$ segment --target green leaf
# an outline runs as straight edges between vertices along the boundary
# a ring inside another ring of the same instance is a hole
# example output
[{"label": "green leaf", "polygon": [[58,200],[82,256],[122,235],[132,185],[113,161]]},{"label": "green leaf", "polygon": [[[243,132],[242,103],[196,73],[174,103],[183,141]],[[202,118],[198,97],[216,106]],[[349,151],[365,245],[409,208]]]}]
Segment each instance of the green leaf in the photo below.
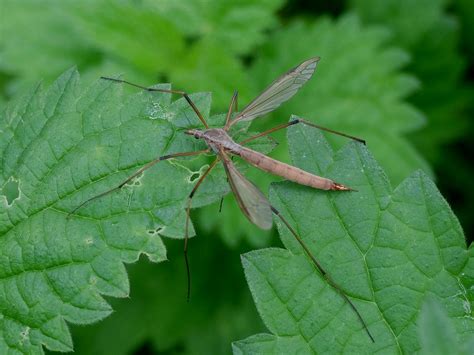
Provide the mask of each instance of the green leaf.
[{"label": "green leaf", "polygon": [[423,36],[431,30],[434,25],[438,22],[443,12],[443,7],[449,2],[446,0],[423,0],[414,2],[407,0],[397,1],[393,0],[389,0],[384,3],[371,0],[351,0],[351,4],[365,21],[370,22],[382,22],[393,30],[396,42],[398,42],[405,47],[411,47],[417,45],[423,40]]},{"label": "green leaf", "polygon": [[[87,80],[92,81],[102,75],[114,75],[121,72],[128,79],[145,85],[162,78],[174,83],[176,87],[190,92],[213,90],[215,107],[224,110],[234,89],[240,89],[244,101],[250,99],[254,89],[252,81],[243,66],[240,56],[247,55],[267,38],[265,32],[276,24],[276,12],[283,0],[267,0],[256,3],[252,1],[210,1],[194,0],[185,2],[167,1],[134,1],[88,0],[79,2],[47,0],[40,3],[30,0],[22,1],[0,0],[2,9],[7,14],[0,25],[0,49],[2,53],[0,68],[16,77],[12,86],[17,86],[25,82],[30,83],[45,78],[51,80],[71,66],[77,65]],[[32,22],[42,31],[30,31]]]},{"label": "green leaf", "polygon": [[[407,53],[399,49],[385,46],[388,35],[387,31],[380,27],[363,27],[356,16],[346,15],[335,22],[326,18],[307,24],[302,22],[292,22],[284,30],[278,31],[264,48],[253,69],[254,76],[263,87],[279,75],[308,57],[321,56],[321,61],[314,76],[297,95],[278,111],[278,117],[286,117],[295,114],[327,127],[364,138],[394,183],[398,183],[416,169],[420,168],[429,173],[431,169],[403,135],[420,128],[424,121],[423,117],[418,110],[404,100],[419,85],[413,77],[401,73],[400,69],[409,61]],[[343,140],[338,140],[339,146]]]},{"label": "green leaf", "polygon": [[[186,276],[182,254],[182,241],[177,241],[169,247],[169,262],[162,266],[154,265],[143,260],[127,268],[131,282],[131,290],[130,299],[116,300],[112,303],[115,312],[104,321],[88,327],[76,326],[72,331],[76,354],[126,354],[137,353],[145,343],[151,352],[162,353],[178,352],[188,354],[223,354],[229,352],[231,341],[263,329],[245,283],[245,279],[240,265],[238,251],[225,248],[221,241],[212,235],[207,235],[199,231],[199,240],[192,241],[189,250],[193,283],[191,293],[191,299],[187,303],[185,292]],[[116,336],[122,334],[127,336]]]},{"label": "green leaf", "polygon": [[460,225],[430,179],[418,170],[393,190],[384,172],[364,146],[353,141],[334,153],[320,132],[297,125],[289,128],[288,137],[293,163],[302,169],[328,177],[354,188],[357,192],[324,192],[286,182],[273,184],[270,200],[295,229],[330,276],[352,300],[364,319],[375,339],[372,343],[353,310],[316,270],[300,246],[280,221],[276,220],[285,249],[270,248],[243,254],[243,263],[247,279],[258,310],[270,333],[256,335],[233,344],[234,353],[364,353],[381,351],[391,353],[411,353],[419,351],[422,344],[417,335],[417,323],[424,300],[428,297],[435,297],[444,307],[460,341],[470,338],[474,332],[472,279],[474,275],[472,249],[468,252]]},{"label": "green leaf", "polygon": [[474,346],[474,334],[471,334],[467,341],[460,345],[456,337],[456,332],[451,320],[446,312],[440,303],[433,299],[428,298],[424,304],[420,316],[418,330],[421,341],[422,354],[446,354],[450,353],[457,354],[470,354]]},{"label": "green leaf", "polygon": [[468,120],[465,110],[471,99],[471,95],[462,82],[465,68],[465,60],[459,52],[459,21],[447,12],[449,1],[445,0],[429,1],[392,0],[383,2],[370,0],[366,1],[353,0],[352,5],[365,23],[376,24],[382,24],[390,29],[393,35],[392,43],[405,49],[410,52],[412,59],[407,69],[419,78],[422,84],[421,88],[413,97],[412,102],[424,112],[428,118],[426,126],[412,137],[415,142],[425,157],[435,164],[444,163],[440,160],[443,155],[444,144],[453,141],[465,132]]},{"label": "green leaf", "polygon": [[247,102],[250,98],[252,90],[251,79],[241,63],[220,46],[210,42],[203,41],[199,41],[188,48],[179,60],[179,64],[172,67],[169,74],[175,86],[183,88],[191,92],[196,91],[212,90],[213,94],[214,109],[222,111],[227,110],[233,91],[239,89],[240,94],[239,102]]},{"label": "green leaf", "polygon": [[211,2],[207,0],[195,0],[184,2],[169,0],[157,2],[146,0],[147,5],[159,12],[166,18],[173,22],[182,33],[190,38],[202,40],[222,47],[223,51],[242,55],[247,54],[257,45],[262,43],[265,39],[264,32],[277,23],[275,13],[284,2],[283,0],[267,0],[256,2],[252,0],[217,0]]},{"label": "green leaf", "polygon": [[457,10],[456,14],[459,18],[461,23],[461,30],[463,33],[463,45],[465,49],[466,49],[471,60],[474,56],[474,45],[470,39],[474,34],[474,7],[473,3],[469,0],[455,0],[454,3]]},{"label": "green leaf", "polygon": [[[2,17],[0,24],[1,59],[0,66],[3,70],[16,75],[21,75],[28,80],[36,80],[46,77],[55,77],[72,65],[83,66],[92,65],[99,60],[96,53],[89,48],[86,38],[82,38],[74,26],[68,25],[69,15],[62,3],[53,0],[40,2],[34,1],[23,1],[1,0],[0,5],[3,14],[9,14]],[[31,31],[32,23],[36,28],[41,30]]]},{"label": "green leaf", "polygon": [[[467,82],[469,76],[466,70],[467,61],[465,57],[470,51],[469,47],[472,43],[469,30],[474,9],[473,1],[424,0],[420,1],[400,0],[382,2],[369,0],[365,1],[353,0],[352,5],[365,23],[382,24],[388,27],[393,34],[391,43],[402,47],[411,53],[411,62],[406,68],[421,81],[421,87],[410,100],[427,116],[427,124],[420,130],[410,135],[410,139],[429,162],[436,173],[441,191],[456,202],[453,207],[468,235],[472,234],[471,212],[473,208],[469,201],[474,201],[474,196],[460,184],[453,184],[453,181],[463,181],[463,176],[472,176],[471,164],[462,161],[472,136],[472,107],[474,91],[471,84]],[[460,201],[456,196],[462,196]],[[460,38],[463,31],[464,38]]]},{"label": "green leaf", "polygon": [[184,52],[184,38],[169,20],[163,17],[152,7],[143,4],[124,1],[117,1],[101,0],[99,1],[88,1],[70,5],[70,10],[73,14],[72,19],[80,32],[91,43],[95,50],[119,61],[124,61],[141,72],[153,75],[167,71]]},{"label": "green leaf", "polygon": [[[200,123],[183,105],[183,99],[172,102],[169,94],[142,92],[132,95],[123,95],[121,85],[108,81],[100,80],[88,89],[82,89],[76,70],[68,70],[48,90],[38,86],[6,108],[0,121],[0,261],[0,349],[18,350],[25,353],[42,352],[42,346],[55,351],[72,351],[72,342],[66,323],[89,324],[105,318],[112,310],[102,296],[125,297],[129,296],[129,283],[123,263],[135,262],[142,253],[155,262],[166,260],[166,251],[161,236],[182,238],[184,234],[184,209],[187,197],[193,187],[192,176],[203,174],[202,159],[175,159],[160,163],[115,193],[93,201],[68,218],[68,214],[83,201],[117,185],[133,172],[156,157],[180,151],[193,151],[197,148],[195,140],[183,134],[179,122]],[[216,201],[229,190],[224,173],[216,171],[196,193],[193,206],[201,206]],[[191,95],[205,117],[209,115],[210,95]],[[193,165],[199,166],[198,170],[192,170]]]}]

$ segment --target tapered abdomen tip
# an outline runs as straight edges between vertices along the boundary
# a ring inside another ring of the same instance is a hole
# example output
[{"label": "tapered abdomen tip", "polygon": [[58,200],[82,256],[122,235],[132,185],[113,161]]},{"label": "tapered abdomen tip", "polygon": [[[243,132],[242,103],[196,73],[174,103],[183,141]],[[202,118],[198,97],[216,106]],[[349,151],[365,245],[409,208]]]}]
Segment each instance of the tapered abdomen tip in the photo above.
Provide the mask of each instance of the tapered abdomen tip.
[{"label": "tapered abdomen tip", "polygon": [[332,186],[331,190],[342,191],[356,191],[355,189],[351,188],[339,183],[334,182]]}]

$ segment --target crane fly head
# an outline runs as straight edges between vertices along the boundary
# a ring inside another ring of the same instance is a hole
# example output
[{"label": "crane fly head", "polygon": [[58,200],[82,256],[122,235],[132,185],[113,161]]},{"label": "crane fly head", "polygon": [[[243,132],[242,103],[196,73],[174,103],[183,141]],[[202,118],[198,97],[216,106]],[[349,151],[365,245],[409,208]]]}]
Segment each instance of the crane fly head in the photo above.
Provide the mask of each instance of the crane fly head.
[{"label": "crane fly head", "polygon": [[184,133],[188,135],[194,136],[195,139],[199,139],[203,137],[203,132],[199,130],[195,129],[188,129],[190,130],[186,130]]}]

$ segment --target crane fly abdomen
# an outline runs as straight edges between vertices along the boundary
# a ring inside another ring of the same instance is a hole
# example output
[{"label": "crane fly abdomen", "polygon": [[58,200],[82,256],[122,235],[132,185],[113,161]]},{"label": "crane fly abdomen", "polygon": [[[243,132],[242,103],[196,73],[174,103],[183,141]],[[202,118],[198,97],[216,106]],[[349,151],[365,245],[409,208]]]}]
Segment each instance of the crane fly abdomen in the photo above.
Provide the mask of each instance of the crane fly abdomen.
[{"label": "crane fly abdomen", "polygon": [[256,167],[265,171],[302,185],[324,190],[340,190],[349,189],[329,179],[315,175],[301,169],[276,160],[260,153],[241,146],[239,152],[235,152],[245,160]]}]

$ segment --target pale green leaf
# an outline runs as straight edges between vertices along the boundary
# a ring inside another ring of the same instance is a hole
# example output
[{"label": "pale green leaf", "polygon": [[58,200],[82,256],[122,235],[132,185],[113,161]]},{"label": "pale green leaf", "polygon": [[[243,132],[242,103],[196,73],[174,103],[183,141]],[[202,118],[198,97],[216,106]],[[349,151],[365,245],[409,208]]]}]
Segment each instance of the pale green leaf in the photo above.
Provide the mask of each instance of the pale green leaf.
[{"label": "pale green leaf", "polygon": [[[178,123],[193,119],[198,126],[199,120],[182,106],[184,99],[172,102],[169,94],[139,92],[133,95],[123,95],[122,86],[109,81],[100,80],[87,89],[81,87],[77,71],[69,70],[47,89],[38,86],[9,105],[3,113],[0,122],[0,286],[0,348],[29,353],[42,353],[42,346],[55,351],[72,351],[72,343],[66,323],[89,324],[106,317],[112,310],[102,296],[125,297],[129,295],[129,283],[123,263],[135,262],[141,254],[146,254],[150,260],[157,262],[166,260],[166,251],[161,236],[182,238],[184,234],[185,204],[193,185],[193,176],[202,174],[203,159],[176,159],[159,163],[115,193],[93,201],[68,218],[68,214],[83,201],[118,184],[133,172],[156,157],[181,151],[192,151],[197,148],[196,141],[182,132]],[[213,203],[228,190],[225,175],[217,170],[202,186],[194,198],[195,206]],[[210,95],[191,95],[205,117],[209,115]]]}]

